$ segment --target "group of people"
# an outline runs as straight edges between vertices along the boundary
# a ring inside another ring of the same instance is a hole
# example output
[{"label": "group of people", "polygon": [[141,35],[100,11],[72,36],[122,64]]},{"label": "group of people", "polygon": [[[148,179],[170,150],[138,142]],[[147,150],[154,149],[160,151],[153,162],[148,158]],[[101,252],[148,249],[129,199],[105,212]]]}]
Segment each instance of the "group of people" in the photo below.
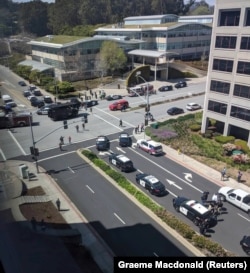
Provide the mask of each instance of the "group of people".
[{"label": "group of people", "polygon": [[[59,140],[60,140],[59,143],[59,149],[62,151],[63,150],[62,147],[64,144],[64,138],[62,135]],[[68,143],[71,144],[71,136],[69,136],[68,139]]]},{"label": "group of people", "polygon": [[204,191],[201,197],[201,201],[203,205],[208,206],[208,209],[212,211],[213,215],[216,216],[220,214],[221,212],[221,208],[223,207],[223,203],[220,195],[216,193],[212,195],[211,201],[208,201],[208,197],[209,193],[208,191]]},{"label": "group of people", "polygon": [[140,124],[142,125],[137,125],[135,128],[135,134],[139,133],[144,131],[144,123]]},{"label": "group of people", "polygon": [[[229,178],[229,175],[227,175],[227,171],[225,166],[221,172],[221,180],[223,181]],[[242,173],[239,169],[237,176],[237,181],[240,182],[241,182],[242,174]]]}]

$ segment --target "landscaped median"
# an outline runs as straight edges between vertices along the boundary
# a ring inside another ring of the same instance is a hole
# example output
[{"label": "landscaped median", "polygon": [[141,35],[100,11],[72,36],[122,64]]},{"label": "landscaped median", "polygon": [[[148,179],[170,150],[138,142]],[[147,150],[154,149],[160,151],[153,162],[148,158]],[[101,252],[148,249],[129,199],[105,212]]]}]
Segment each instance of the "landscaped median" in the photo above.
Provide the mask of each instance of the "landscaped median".
[{"label": "landscaped median", "polygon": [[89,161],[96,167],[100,169],[104,174],[110,178],[120,187],[136,199],[140,203],[149,210],[171,228],[174,230],[194,246],[200,250],[205,256],[228,257],[236,256],[236,255],[223,249],[218,243],[214,242],[208,238],[200,235],[196,232],[188,225],[181,221],[176,217],[165,209],[144,193],[124,176],[119,172],[116,171],[111,167],[104,161],[91,151],[86,149],[78,150],[78,152],[81,156]]}]

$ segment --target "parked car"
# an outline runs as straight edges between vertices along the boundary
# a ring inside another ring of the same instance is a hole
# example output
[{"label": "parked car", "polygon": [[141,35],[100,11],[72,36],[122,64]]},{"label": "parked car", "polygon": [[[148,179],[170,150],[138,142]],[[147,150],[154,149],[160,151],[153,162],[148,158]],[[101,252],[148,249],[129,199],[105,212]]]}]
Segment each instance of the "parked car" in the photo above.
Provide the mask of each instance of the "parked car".
[{"label": "parked car", "polygon": [[198,110],[202,108],[201,105],[200,105],[197,103],[190,102],[192,103],[188,103],[186,106],[186,109],[190,111]]},{"label": "parked car", "polygon": [[242,246],[243,252],[244,250],[246,254],[250,255],[250,236],[246,236],[245,234],[240,242],[241,248]]},{"label": "parked car", "polygon": [[39,115],[48,115],[48,112],[50,108],[50,106],[43,106],[35,112]]},{"label": "parked car", "polygon": [[88,108],[98,105],[98,101],[96,100],[86,100],[85,102],[84,100],[84,105],[87,105]]},{"label": "parked car", "polygon": [[221,187],[218,192],[220,196],[222,201],[226,201],[232,204],[246,212],[250,215],[250,193],[247,192],[241,189],[234,189],[230,187],[226,186],[222,187]]},{"label": "parked car", "polygon": [[184,111],[182,108],[174,107],[173,107],[169,109],[168,108],[167,113],[170,115],[175,115],[184,113]]},{"label": "parked car", "polygon": [[36,89],[38,88],[34,85],[29,85],[28,89],[32,92]]},{"label": "parked car", "polygon": [[39,99],[35,96],[33,95],[29,96],[26,98],[30,101]]},{"label": "parked car", "polygon": [[121,134],[120,132],[119,139],[119,145],[122,147],[127,147],[131,146],[132,142],[132,138],[130,137],[128,133],[122,132]]},{"label": "parked car", "polygon": [[107,136],[101,135],[102,136],[98,136],[98,138],[96,140],[96,148],[98,151],[102,151],[109,150],[110,148],[110,141]]},{"label": "parked car", "polygon": [[173,86],[171,85],[167,85],[169,86],[163,86],[158,89],[158,91],[163,92],[168,91],[172,91],[173,90]]},{"label": "parked car", "polygon": [[38,96],[42,96],[42,94],[40,90],[38,89],[37,89],[33,91],[33,95]]},{"label": "parked car", "polygon": [[32,94],[29,90],[25,90],[24,92],[23,90],[23,96],[27,98],[31,96],[32,96]]},{"label": "parked car", "polygon": [[106,100],[109,101],[115,100],[122,99],[122,96],[120,95],[108,95],[110,96],[106,96]]},{"label": "parked car", "polygon": [[26,83],[24,81],[20,81],[17,83],[21,86],[26,86]]},{"label": "parked car", "polygon": [[138,94],[134,92],[130,92],[128,95],[128,97],[138,97]]},{"label": "parked car", "polygon": [[51,97],[49,96],[44,96],[44,102],[47,104],[53,103],[53,101]]},{"label": "parked car", "polygon": [[31,102],[31,106],[38,107],[39,108],[45,105],[44,101],[39,99],[36,97],[35,98],[37,99],[32,99]]},{"label": "parked car", "polygon": [[137,147],[145,151],[151,155],[161,155],[163,153],[163,149],[161,144],[156,142],[152,140],[139,139],[138,141],[137,139]]},{"label": "parked car", "polygon": [[150,194],[158,196],[161,196],[166,194],[166,189],[164,184],[155,177],[155,176],[143,173],[139,173],[137,174],[136,175],[136,182],[150,192]]},{"label": "parked car", "polygon": [[6,106],[10,108],[18,107],[17,106],[17,105],[14,101],[9,102],[5,103],[5,107]]},{"label": "parked car", "polygon": [[180,81],[178,82],[173,86],[178,89],[181,88],[188,86],[187,85],[186,81]]},{"label": "parked car", "polygon": [[177,196],[179,197],[173,198],[173,207],[174,207],[176,211],[181,213],[191,220],[194,224],[198,226],[199,225],[204,221],[206,221],[209,226],[210,227],[214,226],[217,222],[216,218],[214,217],[213,216],[211,210],[199,203],[198,201],[186,198],[187,197],[181,197]]},{"label": "parked car", "polygon": [[115,102],[109,105],[109,109],[112,111],[118,110],[125,109],[129,107],[129,104],[127,100],[122,99],[120,100]]}]

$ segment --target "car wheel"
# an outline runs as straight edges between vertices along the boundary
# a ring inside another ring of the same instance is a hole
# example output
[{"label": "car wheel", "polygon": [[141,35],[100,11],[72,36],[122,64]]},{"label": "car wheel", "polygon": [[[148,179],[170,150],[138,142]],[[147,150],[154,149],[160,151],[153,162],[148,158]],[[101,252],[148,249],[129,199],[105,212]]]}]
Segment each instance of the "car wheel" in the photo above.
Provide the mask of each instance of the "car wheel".
[{"label": "car wheel", "polygon": [[20,122],[19,125],[20,127],[24,127],[25,125],[25,123],[24,122]]},{"label": "car wheel", "polygon": [[151,188],[149,191],[152,196],[153,194],[153,192]]}]

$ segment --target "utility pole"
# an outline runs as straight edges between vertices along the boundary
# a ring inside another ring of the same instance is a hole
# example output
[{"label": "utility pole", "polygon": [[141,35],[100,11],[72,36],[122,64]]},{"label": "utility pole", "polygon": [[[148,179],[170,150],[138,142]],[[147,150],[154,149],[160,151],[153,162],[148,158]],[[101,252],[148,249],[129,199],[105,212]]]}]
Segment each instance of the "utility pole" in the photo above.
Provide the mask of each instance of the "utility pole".
[{"label": "utility pole", "polygon": [[34,139],[34,135],[33,131],[32,120],[33,120],[32,118],[32,114],[30,111],[29,119],[31,131],[32,141],[31,153],[34,157],[36,166],[37,173],[39,173],[38,163],[37,158],[38,154],[38,150],[35,145],[36,145],[36,143]]}]

